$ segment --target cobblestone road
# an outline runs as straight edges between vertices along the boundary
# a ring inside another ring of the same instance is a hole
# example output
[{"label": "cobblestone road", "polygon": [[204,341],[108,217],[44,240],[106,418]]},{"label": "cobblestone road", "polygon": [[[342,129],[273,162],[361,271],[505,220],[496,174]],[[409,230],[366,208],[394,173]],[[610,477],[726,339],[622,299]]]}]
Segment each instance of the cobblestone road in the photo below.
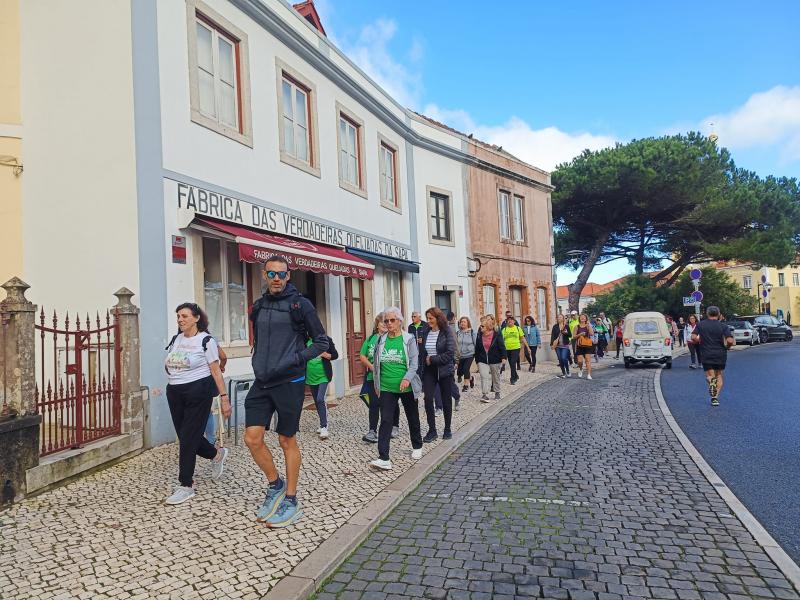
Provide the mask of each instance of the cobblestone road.
[{"label": "cobblestone road", "polygon": [[508,600],[527,597],[580,600],[638,598],[737,600],[748,598],[798,599],[798,594],[706,480],[669,430],[656,404],[652,369],[612,370],[597,373],[595,380],[550,381],[523,397],[487,425],[413,492],[336,572],[317,596],[317,600],[431,598]]}]

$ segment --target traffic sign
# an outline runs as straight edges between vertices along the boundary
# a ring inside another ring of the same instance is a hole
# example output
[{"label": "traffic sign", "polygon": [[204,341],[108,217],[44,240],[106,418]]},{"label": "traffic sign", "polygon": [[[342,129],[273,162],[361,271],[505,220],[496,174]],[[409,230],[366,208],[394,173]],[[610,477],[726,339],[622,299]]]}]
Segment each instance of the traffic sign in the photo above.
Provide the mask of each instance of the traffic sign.
[{"label": "traffic sign", "polygon": [[702,277],[702,271],[699,269],[695,268],[690,271],[690,277],[693,281],[696,280],[700,280]]},{"label": "traffic sign", "polygon": [[763,284],[767,282],[767,276],[763,274],[762,273],[761,280],[762,284]]},{"label": "traffic sign", "polygon": [[683,306],[685,307],[690,306],[694,306],[695,304],[695,300],[690,296],[686,297],[683,297]]},{"label": "traffic sign", "polygon": [[763,291],[762,289],[762,297],[766,299],[768,296],[768,292],[765,288]]},{"label": "traffic sign", "polygon": [[703,292],[699,291],[696,291],[692,292],[691,296],[694,302],[701,302],[703,299]]}]

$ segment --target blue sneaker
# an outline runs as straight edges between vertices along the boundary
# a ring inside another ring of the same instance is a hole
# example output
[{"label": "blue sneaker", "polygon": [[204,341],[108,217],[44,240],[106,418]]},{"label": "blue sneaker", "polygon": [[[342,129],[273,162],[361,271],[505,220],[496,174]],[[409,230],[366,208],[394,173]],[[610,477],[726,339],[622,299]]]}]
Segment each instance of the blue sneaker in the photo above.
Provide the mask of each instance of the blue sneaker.
[{"label": "blue sneaker", "polygon": [[256,517],[256,522],[265,522],[274,514],[285,497],[286,486],[285,481],[280,489],[273,489],[272,487],[268,487],[264,502],[257,512]]},{"label": "blue sneaker", "polygon": [[290,501],[284,498],[275,512],[266,522],[267,527],[272,528],[278,528],[290,526],[302,517],[302,513],[299,508],[299,503]]}]

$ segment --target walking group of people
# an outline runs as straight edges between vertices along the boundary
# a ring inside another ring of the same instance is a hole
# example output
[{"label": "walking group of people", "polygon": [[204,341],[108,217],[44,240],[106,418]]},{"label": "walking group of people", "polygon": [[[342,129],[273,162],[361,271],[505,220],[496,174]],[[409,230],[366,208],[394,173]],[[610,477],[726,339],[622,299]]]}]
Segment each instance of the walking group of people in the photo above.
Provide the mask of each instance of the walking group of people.
[{"label": "walking group of people", "polygon": [[[439,439],[438,417],[443,417],[442,439],[451,440],[453,411],[460,408],[461,396],[475,387],[474,363],[480,378],[480,400],[485,403],[500,399],[500,377],[508,364],[511,384],[518,383],[522,355],[528,360],[528,371],[535,371],[540,336],[534,318],[526,316],[522,327],[509,312],[499,328],[493,315],[484,316],[476,330],[467,316],[455,322],[455,315],[434,307],[412,315],[412,322],[407,324],[399,307],[387,307],[376,317],[372,334],[362,345],[359,358],[367,371],[360,394],[368,408],[368,430],[361,440],[377,444],[378,457],[368,464],[375,469],[391,470],[390,443],[400,434],[399,419],[402,405],[412,446],[411,459],[421,459],[423,445]],[[250,316],[253,332],[252,366],[255,379],[245,400],[245,441],[254,460],[267,479],[266,497],[256,512],[256,520],[271,528],[288,527],[303,515],[296,495],[302,456],[296,440],[307,384],[310,388],[321,423],[317,433],[322,440],[330,437],[325,396],[333,375],[331,362],[339,357],[332,339],[327,335],[313,305],[290,283],[291,275],[285,258],[274,256],[265,261],[263,275],[268,290],[254,303]],[[208,331],[208,317],[196,303],[185,303],[176,308],[178,331],[166,348],[167,400],[179,442],[179,484],[165,502],[174,506],[194,497],[194,474],[197,456],[211,461],[211,478],[218,479],[223,473],[228,450],[214,445],[214,428],[209,426],[213,397],[220,396],[219,417],[229,418],[232,410],[222,375],[227,357]],[[285,478],[280,475],[263,435],[273,424],[285,461]],[[423,437],[418,400],[422,397],[428,430]]]},{"label": "walking group of people", "polygon": [[558,378],[570,378],[572,374],[570,370],[570,365],[576,365],[578,369],[578,377],[582,378],[585,371],[587,380],[592,380],[592,358],[597,361],[605,356],[612,334],[616,345],[616,359],[618,359],[623,342],[623,319],[619,319],[613,327],[610,319],[602,312],[591,320],[587,314],[573,310],[568,317],[562,314],[557,315],[557,320],[551,331],[550,345],[555,350],[561,373]]}]

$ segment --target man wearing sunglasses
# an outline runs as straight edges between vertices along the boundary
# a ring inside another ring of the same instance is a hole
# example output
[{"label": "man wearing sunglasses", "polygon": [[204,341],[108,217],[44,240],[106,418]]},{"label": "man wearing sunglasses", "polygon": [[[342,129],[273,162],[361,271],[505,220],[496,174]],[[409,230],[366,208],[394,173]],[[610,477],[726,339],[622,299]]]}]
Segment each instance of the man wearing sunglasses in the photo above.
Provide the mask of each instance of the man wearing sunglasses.
[{"label": "man wearing sunglasses", "polygon": [[[304,399],[306,363],[326,351],[328,347],[327,336],[314,307],[290,282],[288,263],[283,257],[273,256],[268,259],[263,270],[267,291],[254,304],[250,316],[254,334],[252,365],[256,379],[245,400],[245,441],[255,461],[267,477],[269,484],[263,505],[258,509],[256,519],[271,528],[285,527],[294,523],[302,516],[296,496],[301,462],[301,454],[296,439]],[[264,435],[276,412],[278,416],[276,430],[286,465],[286,482],[281,478],[275,466],[271,452],[264,442]]]}]

